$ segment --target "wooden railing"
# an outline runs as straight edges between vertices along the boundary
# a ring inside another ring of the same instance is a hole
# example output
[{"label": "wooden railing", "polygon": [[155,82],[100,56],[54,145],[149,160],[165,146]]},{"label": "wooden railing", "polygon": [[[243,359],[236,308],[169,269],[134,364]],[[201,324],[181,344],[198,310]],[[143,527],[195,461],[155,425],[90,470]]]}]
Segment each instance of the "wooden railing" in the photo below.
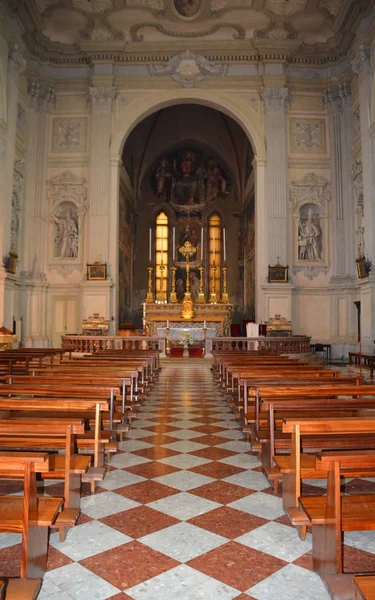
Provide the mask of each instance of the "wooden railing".
[{"label": "wooden railing", "polygon": [[150,350],[159,350],[161,355],[165,355],[165,340],[160,338],[141,336],[81,336],[67,335],[62,337],[62,348],[78,352],[94,353],[100,350],[109,349],[122,349],[131,351]]},{"label": "wooden railing", "polygon": [[229,352],[244,352],[258,350],[264,350],[281,354],[297,354],[310,352],[310,342],[311,338],[306,336],[292,336],[288,337],[259,337],[255,338],[233,337],[216,337],[207,339],[206,346],[206,355],[209,355],[213,352],[218,352],[222,351]]}]

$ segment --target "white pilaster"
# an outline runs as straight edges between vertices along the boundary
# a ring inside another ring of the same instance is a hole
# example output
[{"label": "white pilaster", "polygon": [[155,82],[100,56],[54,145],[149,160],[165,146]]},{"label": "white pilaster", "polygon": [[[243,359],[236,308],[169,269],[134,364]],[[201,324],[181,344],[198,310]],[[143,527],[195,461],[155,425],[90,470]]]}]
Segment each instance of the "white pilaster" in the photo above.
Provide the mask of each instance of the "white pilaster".
[{"label": "white pilaster", "polygon": [[360,128],[362,152],[363,176],[364,225],[365,254],[370,261],[374,262],[375,258],[375,212],[374,193],[375,175],[374,170],[375,150],[375,146],[371,130],[371,73],[368,53],[362,45],[352,63],[353,72],[358,75],[359,81],[360,115]]},{"label": "white pilaster", "polygon": [[336,88],[326,88],[324,97],[329,116],[329,120],[331,147],[332,215],[332,225],[331,229],[332,235],[332,283],[346,283],[350,280],[355,281],[355,261],[356,257],[355,242],[355,227],[353,193],[353,186],[351,174],[352,165],[353,125],[350,90],[345,83]]},{"label": "white pilaster", "polygon": [[288,234],[289,230],[288,223],[288,171],[287,138],[287,113],[290,97],[289,90],[285,88],[277,88],[263,87],[262,94],[266,116],[266,134],[267,156],[266,179],[267,215],[268,262],[272,265],[277,263],[277,256],[280,256],[280,262],[285,265],[289,263]]},{"label": "white pilaster", "polygon": [[112,107],[116,92],[115,87],[89,87],[89,98],[92,110],[91,125],[90,162],[89,195],[89,250],[88,257],[90,263],[98,259],[101,262],[109,262],[110,214],[110,165],[109,161]]},{"label": "white pilaster", "polygon": [[6,305],[5,296],[6,279],[7,277],[3,264],[3,260],[8,254],[11,248],[11,219],[14,163],[15,159],[16,139],[17,106],[18,102],[19,78],[25,69],[26,65],[26,61],[22,58],[22,52],[16,45],[10,53],[8,64],[7,95],[7,121],[6,128],[3,132],[0,150],[0,212],[1,216],[0,221],[0,324],[7,324],[8,328],[11,319],[9,311],[10,307]]}]

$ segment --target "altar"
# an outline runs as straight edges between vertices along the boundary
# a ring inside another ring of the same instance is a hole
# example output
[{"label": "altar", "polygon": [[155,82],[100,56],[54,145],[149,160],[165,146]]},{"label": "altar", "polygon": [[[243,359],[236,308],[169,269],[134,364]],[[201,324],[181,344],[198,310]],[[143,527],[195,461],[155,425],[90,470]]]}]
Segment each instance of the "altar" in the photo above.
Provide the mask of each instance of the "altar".
[{"label": "altar", "polygon": [[176,336],[179,330],[193,329],[202,331],[206,329],[207,336],[215,337],[230,336],[230,327],[232,319],[232,304],[196,304],[194,307],[194,315],[188,319],[181,317],[181,304],[177,303],[175,304],[143,303],[143,312],[144,328],[147,336],[158,336],[158,330],[167,328],[176,330]]}]

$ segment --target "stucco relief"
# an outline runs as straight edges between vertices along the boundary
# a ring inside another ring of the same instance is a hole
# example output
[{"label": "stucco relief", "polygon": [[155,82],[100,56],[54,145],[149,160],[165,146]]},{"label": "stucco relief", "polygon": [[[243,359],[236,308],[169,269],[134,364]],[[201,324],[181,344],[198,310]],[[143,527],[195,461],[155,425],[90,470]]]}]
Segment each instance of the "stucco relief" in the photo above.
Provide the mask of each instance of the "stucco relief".
[{"label": "stucco relief", "polygon": [[51,246],[51,250],[52,258],[66,262],[78,262],[81,254],[82,244],[82,238],[83,220],[87,207],[87,190],[85,179],[80,177],[69,171],[66,171],[61,175],[51,178],[48,183],[48,196],[50,204]]},{"label": "stucco relief", "polygon": [[265,110],[270,113],[285,112],[287,111],[291,100],[291,95],[288,88],[277,88],[263,87],[261,93],[261,97],[264,102]]},{"label": "stucco relief", "polygon": [[361,161],[357,160],[353,162],[352,169],[353,186],[355,202],[356,237],[357,258],[365,256],[366,249],[365,246],[365,239],[364,235],[365,233],[364,210],[363,185],[363,175],[362,171],[363,169]]},{"label": "stucco relief", "polygon": [[327,180],[313,173],[307,173],[302,180],[292,182],[291,195],[294,230],[295,262],[295,272],[303,271],[306,277],[311,278],[323,270],[327,269],[328,227],[327,219],[328,213],[327,204],[330,198]]},{"label": "stucco relief", "polygon": [[87,119],[75,118],[56,118],[53,120],[52,135],[52,152],[56,153],[77,152],[84,152],[86,149],[86,141]]},{"label": "stucco relief", "polygon": [[290,118],[290,150],[292,153],[309,154],[326,154],[326,142],[325,123],[324,119],[304,119]]},{"label": "stucco relief", "polygon": [[18,103],[17,108],[17,117],[16,126],[19,134],[23,137],[25,137],[26,132],[27,118],[26,111],[22,105]]},{"label": "stucco relief", "polygon": [[169,76],[175,81],[181,83],[183,88],[193,87],[207,76],[224,76],[227,69],[227,65],[214,63],[209,61],[201,55],[187,51],[181,54],[176,55],[166,62],[160,65],[150,65],[149,69],[152,76]]},{"label": "stucco relief", "polygon": [[266,8],[276,14],[281,15],[290,15],[303,10],[306,6],[308,0],[288,0],[290,1],[282,0],[266,0]]},{"label": "stucco relief", "polygon": [[113,7],[112,0],[72,0],[73,7],[82,10],[86,12],[95,13],[103,12]]},{"label": "stucco relief", "polygon": [[353,110],[353,125],[354,135],[357,139],[360,135],[360,125],[361,127],[360,120],[360,110],[359,106]]},{"label": "stucco relief", "polygon": [[247,7],[253,7],[253,0],[211,0],[211,12],[214,14],[221,10],[225,9],[229,9]]},{"label": "stucco relief", "polygon": [[132,7],[148,7],[154,10],[160,11],[164,11],[165,7],[165,3],[164,0],[127,0],[127,6]]},{"label": "stucco relief", "polygon": [[18,242],[20,226],[20,217],[22,205],[22,201],[24,186],[23,165],[23,161],[17,159],[14,164],[13,177],[12,202],[11,211],[11,245],[10,250],[16,254],[18,254]]}]

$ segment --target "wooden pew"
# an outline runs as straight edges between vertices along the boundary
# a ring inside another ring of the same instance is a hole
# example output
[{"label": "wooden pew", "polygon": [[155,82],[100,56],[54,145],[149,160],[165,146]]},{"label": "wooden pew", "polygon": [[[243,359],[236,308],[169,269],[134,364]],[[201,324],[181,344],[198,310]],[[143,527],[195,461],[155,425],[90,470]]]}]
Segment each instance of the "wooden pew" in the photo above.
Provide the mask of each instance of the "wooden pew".
[{"label": "wooden pew", "polygon": [[[375,450],[366,451],[317,454],[316,469],[327,474],[327,496],[300,497],[300,506],[310,521],[312,529],[312,540],[313,568],[323,579],[331,594],[342,598],[340,580],[343,574],[343,551],[342,544],[343,532],[352,531],[375,530],[375,494],[341,495],[340,480],[341,476],[358,477],[375,476]],[[356,421],[359,433],[375,433],[375,418],[365,420],[351,420],[353,425]]]},{"label": "wooden pew", "polygon": [[[333,432],[330,426],[333,419],[321,418],[296,418],[284,419],[283,432],[291,435],[291,450],[290,455],[280,455],[274,456],[276,466],[282,476],[283,486],[283,508],[290,518],[293,524],[297,526],[300,536],[304,539],[307,524],[305,516],[299,509],[299,498],[301,494],[301,480],[320,479],[326,475],[316,468],[316,454],[302,454],[302,440],[309,436],[315,440],[320,439],[320,448],[328,448],[334,445],[344,446],[350,443],[352,450],[372,447],[375,442],[375,435],[358,435],[356,419],[339,418],[342,429],[336,428]],[[362,405],[366,403],[368,399],[360,399]],[[317,443],[313,440],[312,445]]]},{"label": "wooden pew", "polygon": [[48,534],[48,528],[54,524],[63,502],[61,498],[38,497],[36,487],[36,473],[42,473],[48,471],[48,454],[42,453],[31,453],[24,452],[16,453],[0,452],[0,476],[8,478],[22,478],[24,482],[24,491],[23,496],[0,496],[0,532],[22,533],[21,561],[20,572],[21,578],[40,578],[45,571],[47,562]]},{"label": "wooden pew", "polygon": [[36,419],[23,417],[15,419],[0,419],[0,448],[4,450],[15,450],[30,451],[34,450],[53,451],[62,449],[66,452],[63,457],[58,456],[50,458],[53,470],[53,475],[46,470],[43,477],[64,478],[64,510],[60,512],[55,524],[59,529],[61,539],[65,538],[66,529],[75,525],[79,515],[81,479],[82,471],[86,472],[89,462],[75,459],[76,436],[84,433],[84,422],[79,419]]},{"label": "wooden pew", "polygon": [[354,576],[354,586],[355,600],[375,600],[375,575],[370,576]]}]

